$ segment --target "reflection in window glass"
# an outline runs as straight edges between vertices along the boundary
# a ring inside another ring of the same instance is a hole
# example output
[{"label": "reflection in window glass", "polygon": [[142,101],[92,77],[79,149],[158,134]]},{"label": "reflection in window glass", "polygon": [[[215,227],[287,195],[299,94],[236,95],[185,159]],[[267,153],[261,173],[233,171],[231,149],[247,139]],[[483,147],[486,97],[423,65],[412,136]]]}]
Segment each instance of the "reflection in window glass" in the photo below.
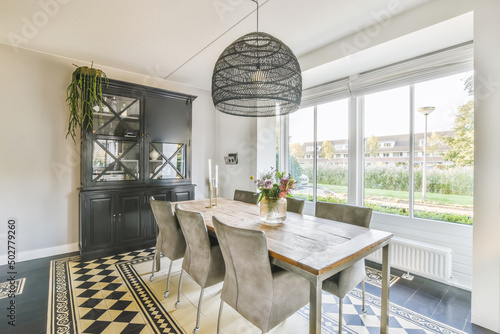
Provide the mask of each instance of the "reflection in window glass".
[{"label": "reflection in window glass", "polygon": [[312,170],[313,166],[314,150],[313,144],[314,138],[314,107],[299,110],[289,115],[289,151],[288,160],[290,174],[297,180],[296,189],[293,193],[293,197],[313,201]]},{"label": "reflection in window glass", "polygon": [[131,181],[138,180],[139,176],[139,167],[140,145],[136,142],[131,141],[111,140],[99,139],[93,141],[92,166],[92,181],[102,182],[105,181],[117,181],[126,180]]},{"label": "reflection in window glass", "polygon": [[468,83],[472,84],[472,73],[462,73],[456,75],[445,77],[415,85],[415,153],[414,204],[414,216],[416,217],[461,223],[472,224],[473,192],[473,156],[474,152],[473,135],[473,127],[474,105],[471,88]]},{"label": "reflection in window glass", "polygon": [[149,178],[159,180],[182,178],[185,178],[185,145],[181,144],[157,143],[150,143],[149,163],[150,169],[150,173]]},{"label": "reflection in window glass", "polygon": [[365,96],[364,151],[365,155],[364,178],[364,205],[370,207],[375,211],[401,215],[409,215],[409,148],[410,91],[409,86],[385,91]]},{"label": "reflection in window glass", "polygon": [[100,109],[98,105],[94,106],[93,133],[97,135],[103,135],[126,136],[134,137],[139,135],[139,122],[140,104],[139,100],[125,97],[104,95],[102,109]]},{"label": "reflection in window glass", "polygon": [[[338,203],[347,203],[348,171],[348,99],[341,100],[317,106],[317,139],[318,143],[317,178],[317,200]],[[312,175],[312,167],[306,170],[305,175]]]}]

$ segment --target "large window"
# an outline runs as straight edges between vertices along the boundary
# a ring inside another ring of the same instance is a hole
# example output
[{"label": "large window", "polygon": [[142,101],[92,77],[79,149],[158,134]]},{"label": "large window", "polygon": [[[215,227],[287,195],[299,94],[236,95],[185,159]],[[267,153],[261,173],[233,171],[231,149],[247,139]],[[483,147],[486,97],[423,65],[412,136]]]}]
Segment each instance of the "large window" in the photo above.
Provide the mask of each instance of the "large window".
[{"label": "large window", "polygon": [[318,144],[317,175],[317,200],[331,202],[344,203],[348,203],[348,102],[347,98],[342,100],[320,105],[317,108],[317,140]]},{"label": "large window", "polygon": [[[315,197],[318,201],[324,201],[340,203],[348,203],[348,100],[342,100],[302,109],[290,115],[288,120],[289,128],[289,146],[288,164],[290,173],[297,181],[297,188],[294,192],[294,197],[305,199],[309,202],[313,202]],[[316,179],[316,188],[314,183]]]},{"label": "large window", "polygon": [[294,197],[303,199],[313,202],[313,178],[312,171],[315,152],[314,143],[314,106],[297,111],[289,116],[289,142],[288,169],[291,175],[297,180],[296,189],[293,194]]},{"label": "large window", "polygon": [[405,215],[409,215],[409,186],[410,182],[409,165],[410,139],[410,86],[385,91],[365,96],[364,149],[365,155],[364,162],[364,205],[372,208],[376,211]]},{"label": "large window", "polygon": [[414,195],[414,217],[472,224],[473,162],[474,145],[473,140],[473,106],[472,89],[469,85],[472,79],[472,73],[463,73],[421,83],[415,85],[415,152],[417,156],[415,160]]},{"label": "large window", "polygon": [[463,72],[416,83],[402,81],[400,87],[383,90],[382,85],[369,92],[358,94],[353,98],[318,104],[298,111],[288,117],[288,162],[290,172],[301,182],[295,196],[312,201],[326,201],[347,203],[372,207],[375,212],[399,216],[403,219],[421,218],[449,222],[472,224],[473,158],[473,92],[471,72]]}]

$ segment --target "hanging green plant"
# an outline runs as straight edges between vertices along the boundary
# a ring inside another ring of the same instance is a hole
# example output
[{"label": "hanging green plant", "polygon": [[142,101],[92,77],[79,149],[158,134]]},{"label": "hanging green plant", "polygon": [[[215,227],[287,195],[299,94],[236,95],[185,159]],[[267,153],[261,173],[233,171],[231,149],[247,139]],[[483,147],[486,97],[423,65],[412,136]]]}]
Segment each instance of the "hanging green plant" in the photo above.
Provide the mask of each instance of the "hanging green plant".
[{"label": "hanging green plant", "polygon": [[75,142],[76,132],[79,129],[92,127],[93,123],[93,116],[94,106],[98,105],[100,111],[102,108],[102,88],[103,84],[108,85],[108,80],[106,74],[101,70],[93,68],[93,61],[91,67],[85,66],[78,67],[72,74],[72,80],[66,91],[67,95],[67,101],[70,113],[69,118],[68,130],[66,137],[70,135]]}]

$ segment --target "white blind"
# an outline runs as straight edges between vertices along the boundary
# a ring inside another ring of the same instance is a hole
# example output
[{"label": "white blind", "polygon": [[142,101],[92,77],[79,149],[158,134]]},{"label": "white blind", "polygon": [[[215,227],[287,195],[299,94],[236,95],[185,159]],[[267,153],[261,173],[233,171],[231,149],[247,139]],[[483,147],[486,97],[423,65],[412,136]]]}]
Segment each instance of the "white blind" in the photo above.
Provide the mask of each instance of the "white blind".
[{"label": "white blind", "polygon": [[344,78],[339,80],[322,85],[303,90],[302,97],[301,106],[299,107],[304,108],[325,103],[350,97],[351,95],[349,89],[349,82],[348,78]]},{"label": "white blind", "polygon": [[403,61],[376,69],[354,75],[348,78],[341,79],[334,82],[310,88],[303,91],[302,103],[301,107],[311,106],[349,97],[355,97],[425,81],[459,73],[473,70],[473,42],[468,42],[462,44]]},{"label": "white blind", "polygon": [[381,68],[362,73],[356,78],[350,81],[350,85],[352,96],[359,96],[416,83],[454,74],[473,70],[473,44],[470,42],[404,61]]}]

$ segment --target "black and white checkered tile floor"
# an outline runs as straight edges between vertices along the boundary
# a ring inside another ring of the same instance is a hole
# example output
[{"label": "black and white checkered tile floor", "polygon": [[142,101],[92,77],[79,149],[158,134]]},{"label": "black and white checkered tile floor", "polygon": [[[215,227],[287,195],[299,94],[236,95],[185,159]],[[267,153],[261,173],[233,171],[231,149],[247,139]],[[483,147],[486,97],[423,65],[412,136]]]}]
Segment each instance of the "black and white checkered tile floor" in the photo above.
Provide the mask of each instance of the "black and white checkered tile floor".
[{"label": "black and white checkered tile floor", "polygon": [[[59,261],[59,268],[53,267],[51,285],[58,281],[66,284],[66,291],[61,285],[52,287],[53,297],[47,301],[42,295],[46,296],[49,283],[46,273],[49,258],[25,262],[26,280],[24,293],[16,296],[19,310],[16,328],[6,328],[2,323],[0,333],[17,333],[190,333],[194,324],[196,297],[199,289],[187,279],[183,285],[183,301],[185,308],[183,313],[172,312],[172,305],[166,305],[176,296],[169,296],[169,300],[163,300],[162,294],[166,277],[159,274],[153,283],[149,283],[149,274],[151,250],[144,250],[83,263],[73,260]],[[391,304],[390,333],[462,333],[493,333],[470,324],[470,293],[417,277],[412,283],[401,279],[391,287]],[[379,333],[379,302],[380,288],[375,284],[367,284],[367,296],[368,314],[361,315],[361,292],[356,289],[344,299],[344,332],[349,333]],[[323,333],[336,333],[338,312],[336,298],[324,293],[323,300]],[[283,325],[278,326],[272,333],[307,333],[308,306],[306,306]],[[199,333],[214,333],[218,298],[216,290],[202,310],[205,315],[202,321],[203,326]],[[231,314],[225,315],[226,322],[238,323],[238,326],[226,325],[224,333],[258,333],[253,326]],[[67,281],[60,275],[64,266],[67,270]],[[180,262],[174,266],[174,272],[180,270]],[[48,303],[49,312],[42,315]],[[6,302],[0,298],[0,308]],[[67,305],[59,303],[66,299]]]}]

